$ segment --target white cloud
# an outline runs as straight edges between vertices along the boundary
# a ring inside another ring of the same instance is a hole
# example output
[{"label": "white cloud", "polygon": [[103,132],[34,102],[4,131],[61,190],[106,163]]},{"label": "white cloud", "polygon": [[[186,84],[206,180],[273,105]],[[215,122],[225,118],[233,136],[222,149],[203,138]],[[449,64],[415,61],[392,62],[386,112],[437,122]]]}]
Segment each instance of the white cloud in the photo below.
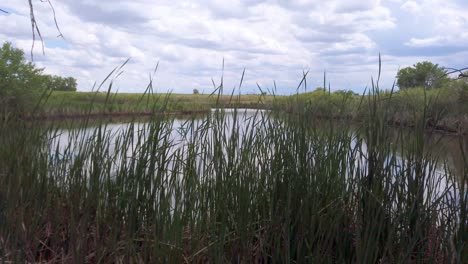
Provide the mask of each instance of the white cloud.
[{"label": "white cloud", "polygon": [[412,10],[414,8],[413,14],[417,14],[418,16],[427,18],[425,21],[425,26],[431,29],[431,34],[429,35],[418,37],[412,37],[404,44],[412,47],[468,47],[468,33],[466,30],[468,27],[468,6],[461,6],[455,2],[436,0],[429,0],[418,4],[413,1],[406,2],[402,7],[408,4],[408,8]]},{"label": "white cloud", "polygon": [[376,8],[379,6],[380,2],[379,0],[362,0],[360,1],[337,1],[336,4],[335,11],[339,12],[340,13],[344,13],[361,12],[371,10]]},{"label": "white cloud", "polygon": [[[362,0],[341,1],[295,0],[239,0],[227,1],[213,0],[179,1],[127,0],[116,2],[112,0],[86,1],[63,0],[53,2],[60,27],[66,39],[65,43],[58,39],[51,11],[47,4],[37,1],[35,8],[46,46],[46,55],[42,56],[36,49],[36,63],[46,68],[46,72],[75,76],[79,81],[79,90],[90,90],[94,81],[102,80],[111,70],[131,56],[131,62],[124,68],[125,73],[119,81],[119,91],[142,92],[148,79],[148,75],[159,60],[160,66],[156,81],[158,89],[190,93],[194,88],[207,91],[211,89],[211,78],[219,79],[221,72],[221,61],[225,60],[225,75],[228,88],[237,85],[243,68],[247,68],[244,90],[252,92],[256,90],[256,81],[270,88],[275,79],[281,93],[293,93],[304,69],[311,69],[311,84],[319,86],[322,81],[323,70],[327,70],[333,89],[351,88],[360,91],[369,83],[370,75],[375,74],[378,66],[378,52],[396,44],[401,55],[393,54],[382,58],[387,58],[384,76],[390,77],[388,83],[392,83],[397,67],[412,60],[410,65],[422,59],[444,59],[437,62],[450,61],[451,56],[467,50],[463,45],[468,46],[467,25],[467,6],[453,0],[398,1]],[[9,15],[0,15],[0,39],[11,42],[28,52],[31,45],[31,32],[27,3],[15,0],[6,0],[2,5],[14,11]],[[440,54],[435,57],[413,55],[429,47],[440,47]],[[425,31],[415,30],[409,23],[425,23]],[[443,50],[444,45],[459,47],[455,51]],[[383,39],[376,39],[375,34],[383,35]],[[415,12],[419,12],[418,19],[414,21]],[[414,53],[403,54],[407,50]]]},{"label": "white cloud", "polygon": [[414,15],[418,15],[422,13],[421,7],[417,2],[413,1],[406,1],[401,5],[401,9],[405,11]]},{"label": "white cloud", "polygon": [[405,43],[406,45],[416,47],[425,47],[429,46],[442,45],[442,43],[441,43],[444,39],[443,37],[439,36],[433,36],[435,37],[425,38],[420,38],[422,39],[415,38],[411,38],[409,42]]}]

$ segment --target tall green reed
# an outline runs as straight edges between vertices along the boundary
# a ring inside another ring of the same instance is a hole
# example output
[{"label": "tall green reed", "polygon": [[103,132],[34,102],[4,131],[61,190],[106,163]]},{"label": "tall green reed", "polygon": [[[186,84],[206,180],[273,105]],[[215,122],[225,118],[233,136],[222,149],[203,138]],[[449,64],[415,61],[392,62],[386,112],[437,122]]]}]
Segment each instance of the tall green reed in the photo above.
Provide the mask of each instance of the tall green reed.
[{"label": "tall green reed", "polygon": [[[462,261],[466,218],[466,182],[456,180],[450,170],[436,171],[438,160],[430,154],[424,140],[424,115],[418,115],[419,121],[411,141],[402,135],[397,143],[391,140],[386,123],[390,114],[386,105],[393,99],[381,95],[377,79],[368,94],[363,96],[360,106],[367,114],[357,132],[344,121],[335,122],[314,119],[312,102],[307,102],[294,113],[286,115],[275,111],[259,111],[244,113],[242,109],[227,110],[217,109],[203,119],[189,118],[182,124],[172,116],[164,115],[170,107],[168,98],[161,98],[157,104],[149,105],[153,114],[143,122],[134,118],[117,130],[102,120],[91,126],[88,118],[67,132],[57,124],[6,122],[1,126],[0,184],[6,187],[0,190],[0,257],[2,261],[29,262],[169,262],[174,263],[215,262],[382,263],[431,263]],[[213,95],[219,98],[224,86],[222,79]],[[152,95],[152,81],[141,100]],[[111,86],[105,103],[112,104]],[[235,105],[238,98],[233,91],[230,103]]]}]

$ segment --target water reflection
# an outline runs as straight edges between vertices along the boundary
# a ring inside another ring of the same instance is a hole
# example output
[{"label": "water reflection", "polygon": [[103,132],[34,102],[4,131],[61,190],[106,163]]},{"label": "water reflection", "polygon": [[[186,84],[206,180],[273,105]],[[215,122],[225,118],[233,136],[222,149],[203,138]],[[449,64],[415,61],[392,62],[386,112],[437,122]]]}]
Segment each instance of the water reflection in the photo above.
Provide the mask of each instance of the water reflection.
[{"label": "water reflection", "polygon": [[[107,122],[99,121],[89,123],[86,127],[75,122],[64,124],[50,134],[50,151],[63,156],[74,151],[78,152],[85,142],[94,141],[98,132],[110,142],[107,151],[111,153],[115,152],[116,139],[129,134],[133,134],[132,148],[127,149],[126,157],[132,157],[139,140],[147,140],[150,127],[147,119],[139,120],[111,120]],[[463,157],[463,153],[468,153],[468,136],[446,135],[435,133],[427,133],[424,139],[425,151],[429,152],[430,156],[438,159],[438,173],[443,174],[448,170],[460,179],[464,178],[466,164]],[[208,124],[207,119],[221,113],[215,109],[209,115],[183,116],[174,118],[163,127],[169,142],[173,145],[173,150],[182,147],[193,135],[195,129],[202,127],[204,123]],[[232,109],[224,109],[222,113],[228,137],[232,131],[240,131],[237,144],[241,147],[242,135],[253,129],[259,129],[252,123],[252,119],[260,120],[264,117],[270,118],[267,111],[254,109],[241,109],[237,112]],[[392,142],[397,146],[397,153],[400,159],[404,159],[399,153],[405,152],[405,148],[412,147],[408,142],[414,141],[414,132],[410,129],[389,127]],[[328,122],[311,122],[311,126],[325,130],[328,134],[330,125],[336,126],[335,132],[344,129],[351,134],[359,133],[359,126],[346,124],[335,124]],[[231,129],[234,124],[238,130]],[[366,150],[365,144],[362,148]],[[116,163],[122,161],[117,159]],[[404,144],[401,144],[403,138]]]}]

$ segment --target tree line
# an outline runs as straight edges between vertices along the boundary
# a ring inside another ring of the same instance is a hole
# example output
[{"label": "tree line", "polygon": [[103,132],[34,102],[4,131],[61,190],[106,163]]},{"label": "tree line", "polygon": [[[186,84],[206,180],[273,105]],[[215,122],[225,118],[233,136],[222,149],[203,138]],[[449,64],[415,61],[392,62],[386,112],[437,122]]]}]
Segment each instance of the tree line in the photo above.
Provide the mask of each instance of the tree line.
[{"label": "tree line", "polygon": [[32,62],[27,61],[22,50],[14,47],[11,43],[5,42],[0,49],[0,106],[0,110],[13,109],[25,110],[34,104],[35,98],[37,98],[46,91],[77,91],[77,82],[75,78],[71,77],[64,77],[45,74],[43,68],[39,68]]},{"label": "tree line", "polygon": [[72,77],[64,77],[53,75],[43,74],[44,69],[36,67],[34,63],[26,61],[23,50],[13,47],[11,43],[5,42],[0,49],[0,77],[2,81],[0,83],[1,90],[26,88],[29,89],[38,89],[42,88],[57,91],[76,91],[77,87],[76,79]]},{"label": "tree line", "polygon": [[449,78],[450,72],[445,68],[441,67],[437,64],[427,61],[415,63],[412,67],[407,67],[399,70],[396,77],[397,79],[397,86],[402,90],[419,87],[422,87],[427,89],[442,88],[449,86],[460,86],[461,88],[468,89],[468,78],[467,80],[468,72],[462,72],[458,70],[452,71],[452,73],[456,72],[460,72],[459,78],[455,79]]}]

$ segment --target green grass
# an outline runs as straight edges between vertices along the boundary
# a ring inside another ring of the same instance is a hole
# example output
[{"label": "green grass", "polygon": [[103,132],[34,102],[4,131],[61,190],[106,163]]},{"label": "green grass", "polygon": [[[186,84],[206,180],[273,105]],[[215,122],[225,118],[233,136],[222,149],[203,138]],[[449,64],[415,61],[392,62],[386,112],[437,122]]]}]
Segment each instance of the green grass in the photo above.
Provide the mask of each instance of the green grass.
[{"label": "green grass", "polygon": [[[85,92],[56,92],[51,93],[43,107],[44,115],[49,117],[54,116],[67,116],[71,117],[85,113],[88,113],[90,108],[94,114],[107,114],[112,115],[137,113],[144,114],[151,113],[153,105],[166,104],[171,109],[166,109],[167,112],[178,113],[194,113],[209,112],[214,106],[233,107],[233,97],[229,95],[214,96],[198,94],[155,94],[147,95],[141,94],[119,93],[108,95],[107,93]],[[247,108],[269,108],[273,100],[273,96],[248,95],[234,96],[236,102],[236,106]]]},{"label": "green grass", "polygon": [[[367,110],[360,107],[363,96],[349,91],[337,91],[330,93],[320,88],[314,91],[287,96],[269,95],[231,95],[209,94],[154,94],[150,93],[138,94],[99,92],[53,92],[44,96],[44,101],[41,105],[42,118],[66,118],[94,116],[136,116],[149,115],[153,112],[153,108],[164,108],[165,113],[182,114],[206,113],[217,107],[228,108],[232,107],[262,109],[274,109],[280,111],[292,113],[307,110],[314,118],[335,119],[346,119],[360,122],[366,118]],[[449,86],[430,90],[415,88],[394,92],[387,90],[380,91],[380,100],[387,100],[392,95],[391,103],[387,105],[392,115],[387,116],[387,123],[398,126],[413,127],[422,114],[421,109],[426,109],[426,125],[428,129],[464,134],[468,134],[468,103],[466,95],[466,87],[453,80]],[[25,116],[37,115],[37,109],[31,104]],[[109,88],[113,87],[111,82]],[[426,103],[429,107],[425,108]]]},{"label": "green grass", "polygon": [[[428,91],[422,88],[416,88],[394,92],[387,90],[379,91],[379,103],[385,103],[388,113],[385,121],[390,125],[394,125],[406,127],[414,127],[420,118],[424,118],[427,130],[438,130],[444,132],[463,134],[468,134],[468,102],[465,97],[464,90],[457,89],[452,87],[444,87],[446,88],[433,89]],[[327,92],[322,89],[318,89],[312,92],[304,93],[276,99],[276,109],[286,111],[291,113],[304,111],[304,109],[312,116],[316,118],[329,119],[345,119],[360,122],[366,119],[369,112],[368,108],[362,106],[363,99],[368,100],[369,94],[359,95],[351,92],[339,91],[332,93]]]},{"label": "green grass", "polygon": [[[90,117],[74,123],[66,141],[57,142],[56,135],[64,125],[53,122],[45,124],[35,119],[26,122],[2,116],[0,125],[0,257],[1,261],[23,262],[124,263],[225,263],[433,263],[464,262],[467,258],[466,244],[468,167],[456,172],[447,168],[441,173],[434,168],[445,163],[434,156],[425,140],[426,123],[431,107],[426,97],[413,113],[414,138],[405,137],[402,131],[396,145],[387,124],[399,95],[380,92],[377,83],[366,96],[361,97],[318,94],[319,100],[302,100],[300,95],[273,105],[271,112],[260,112],[244,118],[241,111],[230,114],[219,110],[201,120],[196,118],[189,119],[179,131],[182,142],[174,141],[174,117],[160,114],[173,111],[181,101],[193,104],[192,95],[173,95],[155,100],[158,95],[99,95],[91,106],[87,95],[77,93],[62,100],[70,102],[83,102],[77,106],[87,114],[114,106],[120,99],[127,112],[136,101],[136,111],[151,111],[145,124],[134,120],[117,133],[110,133],[105,120],[99,120],[89,129]],[[345,114],[350,106],[361,116],[358,132],[353,132],[347,122],[324,121],[329,126],[314,126],[312,120],[318,114]],[[243,105],[246,100],[219,96],[196,95],[200,103],[206,102],[212,107]],[[459,136],[461,150],[466,165],[466,138]],[[53,94],[45,105],[61,104],[59,94]],[[291,106],[291,114],[285,114],[283,106]],[[251,102],[260,101],[253,96]]]}]

